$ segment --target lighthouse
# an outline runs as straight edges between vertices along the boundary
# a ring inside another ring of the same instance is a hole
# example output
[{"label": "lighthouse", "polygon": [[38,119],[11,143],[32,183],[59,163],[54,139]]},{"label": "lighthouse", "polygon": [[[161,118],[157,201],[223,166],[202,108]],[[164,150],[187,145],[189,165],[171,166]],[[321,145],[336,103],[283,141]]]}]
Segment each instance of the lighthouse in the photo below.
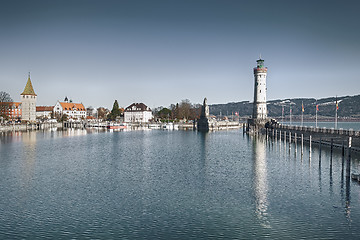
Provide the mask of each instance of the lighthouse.
[{"label": "lighthouse", "polygon": [[264,65],[264,60],[260,58],[256,61],[257,65],[254,69],[254,93],[253,114],[252,116],[254,121],[259,123],[263,122],[267,119],[267,115],[266,94],[267,90],[266,85],[267,69]]}]

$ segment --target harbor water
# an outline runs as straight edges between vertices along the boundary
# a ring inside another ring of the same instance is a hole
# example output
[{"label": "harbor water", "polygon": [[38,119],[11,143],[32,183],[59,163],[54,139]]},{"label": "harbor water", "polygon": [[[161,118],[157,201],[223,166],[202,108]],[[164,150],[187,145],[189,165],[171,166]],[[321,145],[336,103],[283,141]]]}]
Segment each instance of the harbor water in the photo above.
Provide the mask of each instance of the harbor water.
[{"label": "harbor water", "polygon": [[[323,146],[320,161],[317,146],[313,146],[310,158],[308,145],[301,156],[300,146],[273,140],[262,135],[254,136],[243,134],[242,130],[221,131],[206,133],[191,131],[174,131],[152,130],[118,132],[81,130],[70,129],[66,131],[18,132],[0,134],[0,239],[232,239],[354,239],[358,238],[360,226],[360,185],[345,176],[340,149],[335,149],[330,166],[330,150]],[[359,172],[359,155],[354,152],[351,160],[352,172]]]}]

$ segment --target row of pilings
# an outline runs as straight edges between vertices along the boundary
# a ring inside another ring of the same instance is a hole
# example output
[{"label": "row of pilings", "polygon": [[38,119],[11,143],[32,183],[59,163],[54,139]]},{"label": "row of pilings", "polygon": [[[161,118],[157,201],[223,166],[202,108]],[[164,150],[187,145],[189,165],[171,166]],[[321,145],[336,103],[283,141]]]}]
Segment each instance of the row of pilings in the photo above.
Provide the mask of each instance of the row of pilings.
[{"label": "row of pilings", "polygon": [[[276,141],[283,142],[284,146],[288,146],[289,152],[294,143],[294,152],[297,153],[299,144],[301,157],[303,157],[305,149],[304,146],[308,144],[309,160],[311,160],[313,151],[312,148],[317,146],[319,154],[319,164],[321,164],[322,147],[330,148],[330,168],[332,168],[333,156],[334,147],[335,148],[341,149],[342,163],[342,168],[346,163],[346,177],[357,177],[357,180],[360,181],[360,176],[354,176],[357,174],[351,174],[351,158],[352,152],[360,152],[360,135],[358,131],[348,130],[340,130],[336,131],[333,129],[321,129],[321,131],[313,128],[279,125],[281,126],[270,128],[252,128],[256,130],[251,132],[254,134],[262,134],[266,135],[266,139]],[[244,124],[243,134],[248,133]]]}]

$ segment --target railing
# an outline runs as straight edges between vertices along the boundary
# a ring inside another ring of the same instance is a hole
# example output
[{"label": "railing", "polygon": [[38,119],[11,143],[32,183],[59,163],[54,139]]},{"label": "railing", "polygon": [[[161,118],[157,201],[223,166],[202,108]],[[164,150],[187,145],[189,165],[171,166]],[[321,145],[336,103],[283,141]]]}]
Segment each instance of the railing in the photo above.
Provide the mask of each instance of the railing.
[{"label": "railing", "polygon": [[350,136],[354,136],[359,137],[360,135],[360,131],[355,131],[352,129],[345,129],[339,128],[341,129],[327,128],[325,127],[321,128],[301,126],[297,126],[285,125],[280,124],[275,127],[275,128],[282,129],[298,131],[303,131],[317,133],[330,134],[343,135]]}]

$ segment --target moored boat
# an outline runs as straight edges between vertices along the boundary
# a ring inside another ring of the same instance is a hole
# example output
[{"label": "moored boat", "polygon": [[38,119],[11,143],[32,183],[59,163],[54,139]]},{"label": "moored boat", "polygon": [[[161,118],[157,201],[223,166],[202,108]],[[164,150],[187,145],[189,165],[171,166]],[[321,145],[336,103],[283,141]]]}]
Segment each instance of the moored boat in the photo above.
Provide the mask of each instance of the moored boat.
[{"label": "moored boat", "polygon": [[107,124],[107,129],[126,129],[126,125],[122,124],[109,124],[108,126]]}]

